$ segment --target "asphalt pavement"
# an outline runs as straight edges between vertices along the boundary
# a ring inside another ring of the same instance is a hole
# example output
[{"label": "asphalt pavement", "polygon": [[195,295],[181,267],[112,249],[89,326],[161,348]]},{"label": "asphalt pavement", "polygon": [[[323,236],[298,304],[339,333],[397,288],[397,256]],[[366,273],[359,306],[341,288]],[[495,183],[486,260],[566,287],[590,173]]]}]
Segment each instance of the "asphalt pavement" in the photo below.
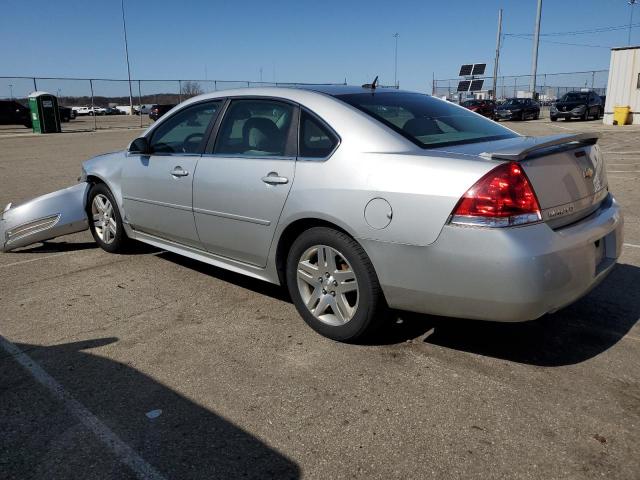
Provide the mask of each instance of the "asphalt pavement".
[{"label": "asphalt pavement", "polygon": [[[98,249],[87,231],[0,255],[0,479],[247,478],[373,478],[636,479],[640,477],[640,230],[640,128],[606,127],[598,122],[551,122],[543,120],[504,123],[517,131],[536,135],[577,131],[599,131],[608,166],[610,187],[623,207],[626,224],[625,250],[614,272],[588,296],[560,312],[523,324],[499,324],[394,312],[382,334],[369,345],[345,345],[325,339],[305,326],[283,289],[142,245],[128,255],[112,255]],[[55,135],[0,134],[0,206],[74,184],[82,161],[92,155],[120,149],[139,134],[141,129],[113,129]]]}]

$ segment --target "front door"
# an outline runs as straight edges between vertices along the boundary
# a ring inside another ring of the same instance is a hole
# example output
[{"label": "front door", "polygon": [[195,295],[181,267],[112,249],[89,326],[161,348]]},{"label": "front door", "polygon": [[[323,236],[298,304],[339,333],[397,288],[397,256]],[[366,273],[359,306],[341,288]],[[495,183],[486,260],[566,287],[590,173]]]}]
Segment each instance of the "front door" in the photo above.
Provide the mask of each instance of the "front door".
[{"label": "front door", "polygon": [[194,181],[193,199],[196,224],[200,239],[205,248],[211,253],[258,266],[265,266],[272,239],[285,202],[294,179],[296,148],[296,107],[286,102],[268,99],[238,99],[231,101],[219,128],[216,141],[211,154],[205,154],[200,161]]},{"label": "front door", "polygon": [[124,164],[122,176],[122,189],[125,218],[132,228],[138,231],[197,248],[201,247],[195,225],[192,200],[194,175],[205,141],[205,136],[220,107],[221,101],[209,101],[195,104],[180,110],[162,122],[157,128],[152,131],[149,140],[150,154],[130,154]]}]

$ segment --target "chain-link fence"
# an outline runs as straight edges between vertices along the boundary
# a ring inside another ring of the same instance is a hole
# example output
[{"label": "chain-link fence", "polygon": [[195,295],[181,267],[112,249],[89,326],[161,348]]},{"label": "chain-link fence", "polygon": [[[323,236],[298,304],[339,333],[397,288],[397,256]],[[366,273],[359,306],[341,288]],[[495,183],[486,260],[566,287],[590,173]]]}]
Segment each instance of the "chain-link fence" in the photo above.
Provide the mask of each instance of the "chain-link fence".
[{"label": "chain-link fence", "polygon": [[[545,73],[536,75],[536,92],[544,114],[548,113],[548,106],[568,92],[586,89],[592,90],[599,95],[606,95],[608,76],[608,70],[590,70],[592,71],[561,73]],[[499,101],[514,97],[531,97],[531,75],[517,75],[505,76],[501,75],[497,77],[495,98]],[[467,98],[465,94],[460,94],[457,90],[459,82],[464,78],[434,79],[433,84],[432,95],[455,101]],[[485,80],[482,89],[472,94],[476,98],[493,98],[493,77],[477,77],[476,80]]]},{"label": "chain-link fence", "polygon": [[[0,100],[14,100],[26,106],[28,96],[34,91],[46,91],[57,96],[59,105],[75,110],[76,118],[62,122],[62,131],[78,131],[113,128],[132,128],[149,126],[153,121],[148,116],[153,105],[173,105],[200,94],[229,89],[266,86],[285,86],[304,85],[303,83],[212,80],[136,80],[63,78],[27,77],[0,77]],[[23,127],[13,125],[2,129],[11,128],[22,131]]]}]

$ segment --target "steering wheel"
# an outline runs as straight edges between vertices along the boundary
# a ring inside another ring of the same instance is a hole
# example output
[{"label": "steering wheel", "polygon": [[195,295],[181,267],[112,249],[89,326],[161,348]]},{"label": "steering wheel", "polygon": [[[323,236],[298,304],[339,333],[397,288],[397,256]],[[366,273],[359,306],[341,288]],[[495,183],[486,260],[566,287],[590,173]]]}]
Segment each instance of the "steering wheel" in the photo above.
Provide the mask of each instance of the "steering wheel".
[{"label": "steering wheel", "polygon": [[182,149],[183,153],[189,153],[188,149],[187,148],[190,143],[194,142],[194,139],[198,138],[198,142],[201,141],[205,134],[201,133],[192,133],[186,137],[182,144]]}]

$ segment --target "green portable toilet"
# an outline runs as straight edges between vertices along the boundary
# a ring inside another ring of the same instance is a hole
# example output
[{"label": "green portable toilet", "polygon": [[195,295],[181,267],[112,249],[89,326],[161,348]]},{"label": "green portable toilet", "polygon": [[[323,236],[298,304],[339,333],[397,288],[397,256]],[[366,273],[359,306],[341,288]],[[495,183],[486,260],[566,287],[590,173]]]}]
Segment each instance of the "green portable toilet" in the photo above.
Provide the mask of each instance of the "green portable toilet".
[{"label": "green portable toilet", "polygon": [[61,127],[60,123],[57,98],[49,93],[40,91],[36,91],[29,95],[29,105],[31,113],[33,133],[57,133],[61,132]]}]

